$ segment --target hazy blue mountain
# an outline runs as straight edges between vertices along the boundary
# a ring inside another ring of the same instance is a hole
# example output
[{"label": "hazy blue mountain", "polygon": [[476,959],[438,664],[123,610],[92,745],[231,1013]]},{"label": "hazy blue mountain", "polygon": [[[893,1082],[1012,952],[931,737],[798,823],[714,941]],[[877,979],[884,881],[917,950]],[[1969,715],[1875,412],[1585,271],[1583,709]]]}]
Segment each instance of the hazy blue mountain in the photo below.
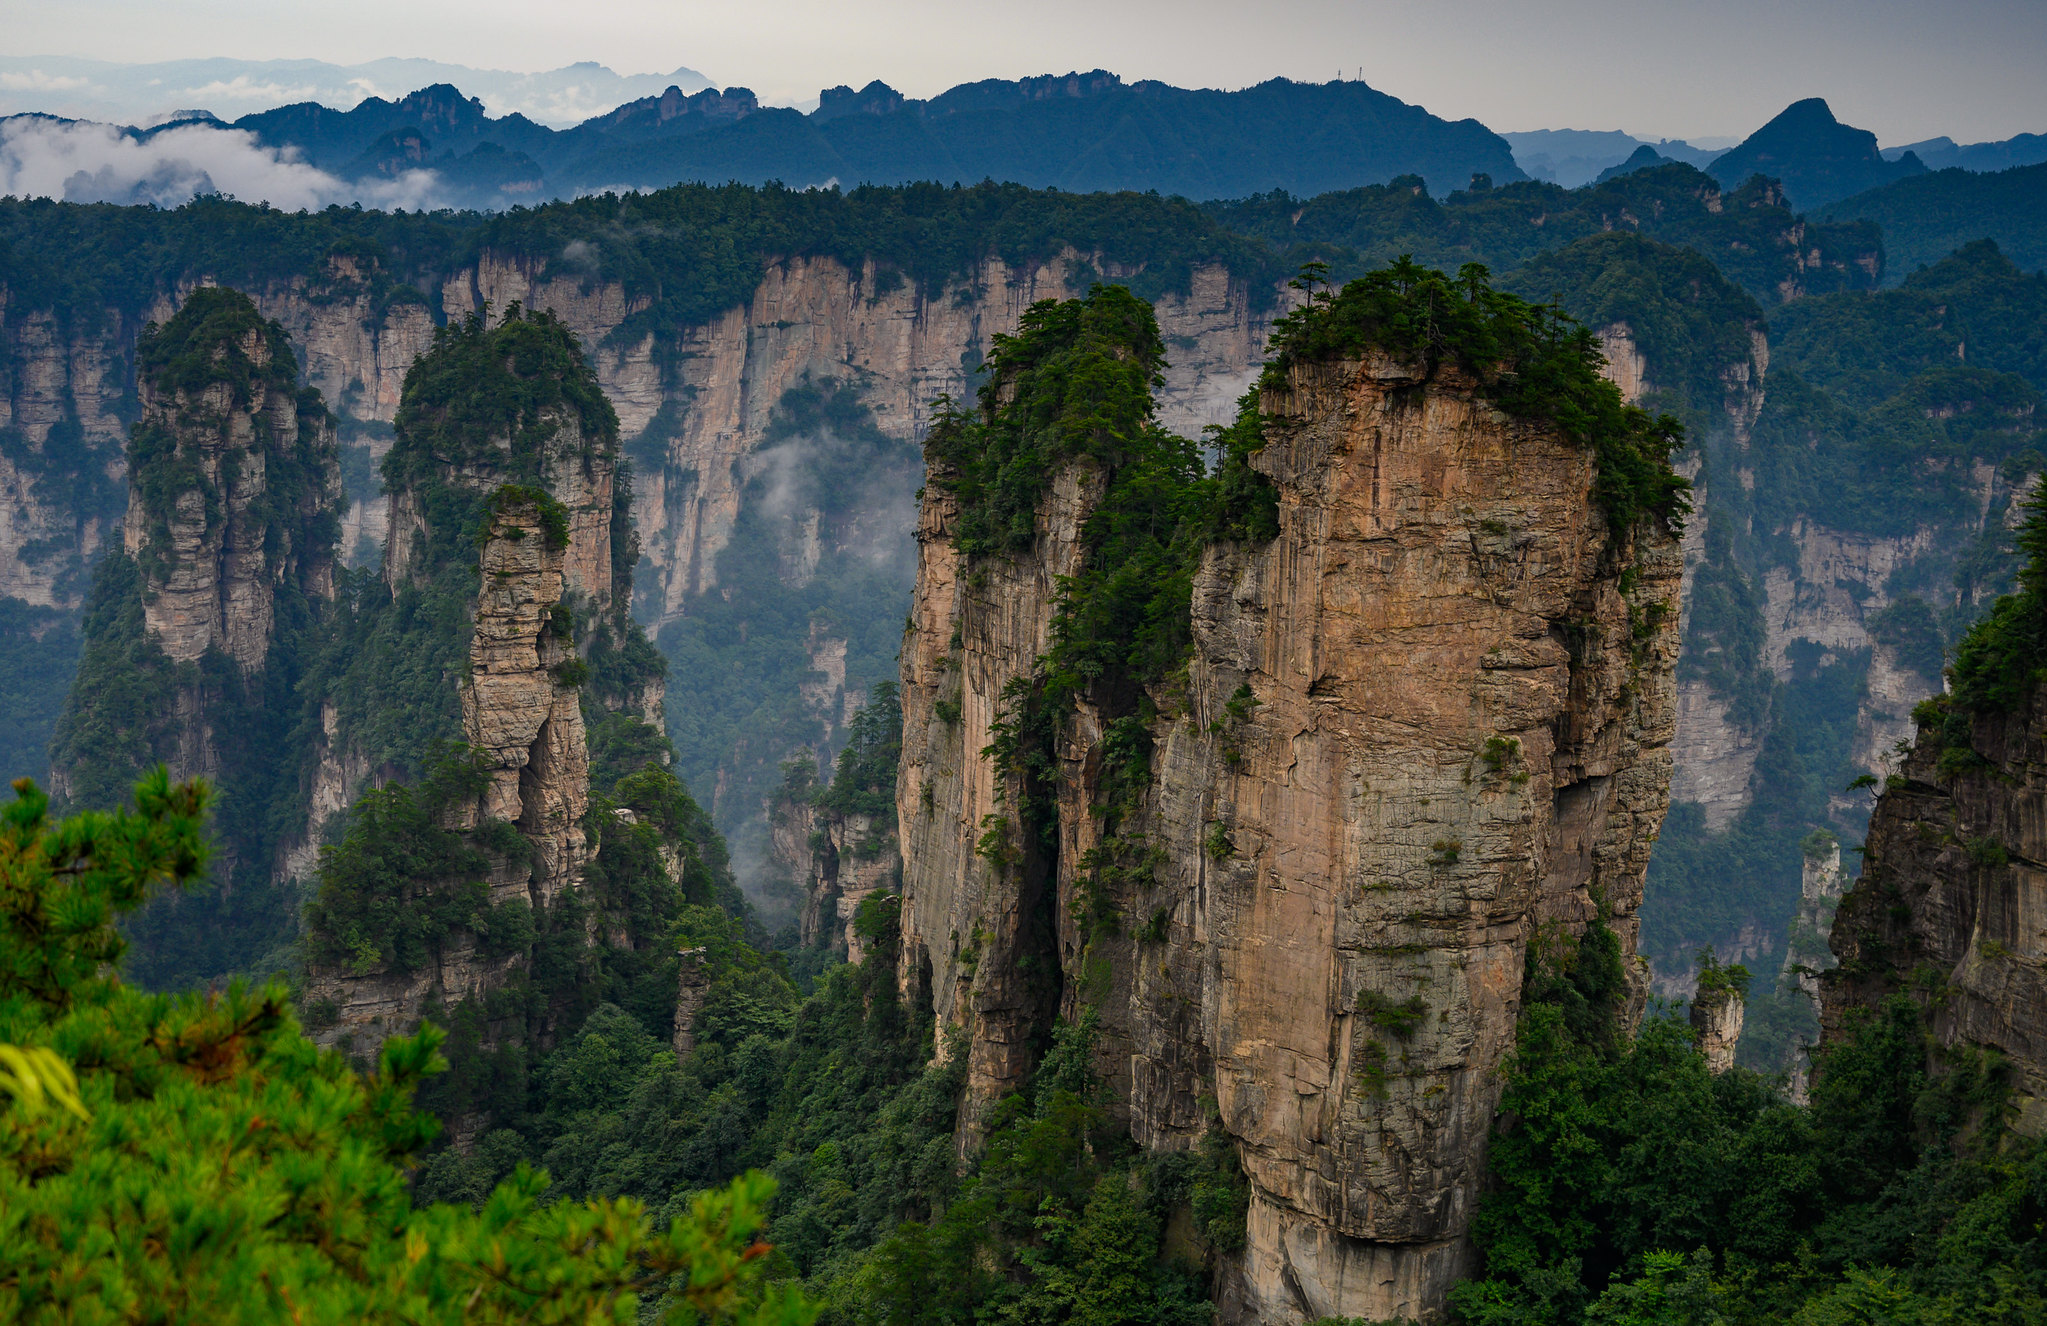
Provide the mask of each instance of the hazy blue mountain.
[{"label": "hazy blue mountain", "polygon": [[1502,184],[1524,178],[1506,142],[1474,120],[1448,122],[1358,82],[1307,84],[1278,79],[1236,92],[1179,89],[1155,82],[1130,83],[1100,72],[965,84],[928,101],[908,99],[882,83],[827,89],[814,113],[762,107],[749,89],[666,90],[560,131],[520,114],[493,118],[485,102],[441,83],[393,100],[372,97],[345,111],[308,101],[243,117],[233,127],[253,132],[264,146],[352,180],[393,179],[418,168],[441,172],[443,200],[483,207],[610,189],[654,188],[685,181],[840,185],[997,180],[1080,191],[1132,189],[1203,198],[1244,196],[1277,188],[1307,195],[1415,174],[1444,194],[1483,174]]},{"label": "hazy blue mountain", "polygon": [[1908,152],[1893,162],[1882,157],[1874,133],[1839,123],[1823,98],[1810,98],[1794,103],[1736,147],[1717,157],[1705,168],[1728,188],[1738,187],[1755,174],[1779,180],[1793,210],[1806,211],[1925,170],[1919,158]]},{"label": "hazy blue mountain", "polygon": [[1603,170],[1627,159],[1641,143],[1637,138],[1620,131],[1564,130],[1527,131],[1501,134],[1513,150],[1517,164],[1531,177],[1571,188],[1590,182]]},{"label": "hazy blue mountain", "polygon": [[493,115],[521,114],[543,124],[567,127],[632,100],[660,93],[672,84],[689,93],[710,86],[702,74],[688,68],[656,74],[621,74],[591,61],[537,73],[482,69],[422,59],[387,58],[347,66],[316,60],[248,60],[212,58],[129,64],[69,57],[0,55],[0,114],[34,111],[74,118],[142,124],[181,110],[204,109],[225,120],[287,104],[314,102],[344,110],[372,96],[391,98],[437,83],[455,83],[481,99]]},{"label": "hazy blue mountain", "polygon": [[1607,177],[1601,174],[1623,165],[1643,146],[1654,147],[1662,160],[1703,167],[1717,155],[1716,150],[1695,147],[1686,141],[1665,139],[1652,142],[1620,131],[1544,130],[1500,134],[1513,148],[1517,164],[1532,178],[1573,188]]},{"label": "hazy blue mountain", "polygon": [[1642,144],[1622,163],[1609,167],[1601,171],[1594,182],[1603,184],[1613,179],[1642,170],[1671,163],[1676,159],[1662,153],[1647,144]]},{"label": "hazy blue mountain", "polygon": [[1095,72],[961,85],[927,102],[903,98],[884,84],[827,90],[812,115],[768,109],[694,132],[674,133],[579,156],[550,175],[557,190],[684,180],[813,183],[973,182],[986,178],[1071,190],[1136,189],[1201,198],[1237,197],[1277,188],[1309,194],[1415,174],[1444,194],[1482,173],[1501,183],[1524,178],[1504,140],[1474,120],[1450,122],[1355,81],[1312,84],[1276,79],[1236,92],[1183,89],[1152,81],[1126,84],[1113,73]]},{"label": "hazy blue mountain", "polygon": [[1978,172],[1991,172],[2047,162],[2047,134],[2024,133],[2005,140],[1959,145],[1951,138],[1943,136],[1882,151],[1885,160],[1898,161],[1908,152],[1916,156],[1932,171],[1957,168]]}]

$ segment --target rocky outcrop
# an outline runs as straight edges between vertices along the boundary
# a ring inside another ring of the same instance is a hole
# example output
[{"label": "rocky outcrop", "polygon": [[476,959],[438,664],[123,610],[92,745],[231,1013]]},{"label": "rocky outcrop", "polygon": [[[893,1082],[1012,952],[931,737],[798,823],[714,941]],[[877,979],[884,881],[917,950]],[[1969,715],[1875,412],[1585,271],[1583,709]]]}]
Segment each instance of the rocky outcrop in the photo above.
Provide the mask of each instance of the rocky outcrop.
[{"label": "rocky outcrop", "polygon": [[[140,384],[142,413],[135,430],[136,486],[123,526],[125,551],[145,567],[145,627],[174,662],[192,662],[217,649],[247,673],[261,668],[272,640],[278,585],[288,582],[319,598],[333,595],[333,551],[330,540],[310,540],[304,533],[339,500],[332,427],[317,399],[301,402],[290,352],[251,316],[229,343],[180,346],[178,352],[220,362],[221,369],[193,385],[145,376]],[[314,475],[291,475],[292,487],[281,488],[270,468],[279,463],[296,468],[301,450],[314,459]],[[286,520],[271,509],[282,504]]]},{"label": "rocky outcrop", "polygon": [[75,606],[83,597],[86,567],[121,517],[125,469],[123,446],[131,420],[132,344],[141,322],[110,310],[102,321],[78,309],[61,319],[56,311],[34,307],[0,285],[0,595],[42,606]]},{"label": "rocky outcrop", "polygon": [[[1780,984],[1788,982],[1810,1001],[1813,1025],[1819,1024],[1821,1013],[1821,975],[1835,964],[1829,945],[1837,907],[1850,882],[1841,867],[1839,842],[1829,834],[1815,831],[1803,846],[1800,910],[1793,921],[1779,978]],[[1796,1103],[1807,1102],[1810,1083],[1810,1047],[1802,1046],[1797,1050],[1788,1080],[1787,1095]]]},{"label": "rocky outcrop", "polygon": [[1032,553],[966,561],[951,542],[959,506],[935,471],[920,510],[918,584],[902,658],[905,745],[896,802],[905,851],[903,983],[925,980],[967,1058],[966,1141],[983,1106],[1022,1081],[1048,1013],[1097,1009],[1100,1069],[1142,1146],[1186,1149],[1210,1126],[1201,1102],[1210,1098],[1251,1180],[1247,1246],[1226,1284],[1225,1318],[1244,1321],[1432,1315],[1469,1261],[1467,1237],[1531,941],[1606,918],[1632,956],[1644,868],[1667,802],[1680,563],[1676,542],[1660,532],[1617,541],[1591,499],[1592,456],[1551,430],[1499,415],[1458,374],[1375,360],[1301,365],[1263,401],[1266,445],[1251,462],[1277,486],[1280,534],[1267,545],[1211,547],[1193,583],[1193,650],[1183,686],[1159,690],[1150,778],[1135,820],[1152,865],[1107,876],[1088,870],[1105,762],[1102,716],[1083,701],[1058,742],[1057,852],[1037,866],[1008,848],[1013,791],[984,751],[1011,681],[1029,675],[1046,646],[1059,579],[1075,571],[1099,479],[1085,464],[1062,469],[1040,501]]},{"label": "rocky outcrop", "polygon": [[1716,1075],[1724,1073],[1734,1067],[1743,1025],[1745,1001],[1741,990],[1725,985],[1699,989],[1690,1001],[1688,1018],[1709,1072]]},{"label": "rocky outcrop", "polygon": [[821,946],[856,964],[865,960],[869,947],[854,925],[860,904],[875,893],[896,887],[903,873],[894,818],[832,812],[808,805],[778,806],[772,820],[771,850],[784,870],[794,865],[803,899],[799,920],[799,940],[804,947]]},{"label": "rocky outcrop", "polygon": [[672,1047],[678,1062],[685,1060],[692,1054],[695,1046],[694,1020],[707,1002],[711,983],[711,974],[706,961],[706,950],[701,947],[679,951],[680,965]]},{"label": "rocky outcrop", "polygon": [[[227,764],[253,769],[245,743],[263,739],[249,732],[220,730],[218,709],[226,690],[236,695],[244,725],[262,712],[268,687],[261,679],[282,629],[281,612],[302,621],[309,603],[334,596],[333,513],[340,496],[332,421],[316,392],[300,390],[297,364],[282,332],[237,292],[215,290],[189,302],[178,318],[145,334],[139,348],[141,412],[127,448],[131,494],[123,528],[124,551],[137,568],[143,653],[169,664],[175,714],[140,716],[158,728],[152,754],[167,761],[174,777],[226,778],[232,795],[268,797],[272,789],[237,786]],[[83,716],[108,698],[85,693],[71,698],[72,714]],[[55,782],[66,790],[74,771],[58,768]],[[271,680],[289,690],[289,672]]]},{"label": "rocky outcrop", "polygon": [[[566,548],[553,544],[538,502],[522,499],[497,503],[481,556],[481,583],[470,646],[470,676],[462,696],[464,733],[485,784],[461,828],[498,820],[516,825],[534,852],[529,900],[538,915],[563,891],[578,885],[589,850],[581,821],[588,809],[590,766],[576,669],[581,667],[569,632],[557,626],[552,613],[568,589]],[[512,879],[507,887],[524,892],[526,880]]]},{"label": "rocky outcrop", "polygon": [[2041,920],[2047,902],[2047,688],[2037,688],[2018,712],[1951,717],[1936,704],[1872,814],[1861,876],[1840,902],[1828,942],[1840,965],[1819,977],[1823,1041],[1842,1039],[1856,1020],[1896,993],[1921,1002],[1936,1042],[1994,1049],[2011,1065],[2017,1126],[2031,1136],[2047,1135],[2047,926]]},{"label": "rocky outcrop", "polygon": [[[581,889],[597,843],[591,822],[592,763],[583,692],[593,686],[593,708],[659,721],[662,703],[659,668],[620,659],[637,634],[614,577],[631,562],[614,557],[614,532],[631,533],[619,504],[617,423],[578,360],[568,332],[548,318],[512,315],[493,326],[477,319],[445,335],[409,378],[393,456],[390,528],[382,564],[390,600],[362,607],[367,615],[387,610],[388,652],[464,659],[447,683],[459,692],[461,773],[438,810],[442,830],[458,833],[487,860],[488,907],[520,904],[539,926],[556,914],[564,894]],[[532,955],[498,943],[487,957],[469,913],[437,937],[435,961],[405,970],[315,967],[307,999],[331,1006],[321,1038],[356,1048],[414,1026],[435,1002],[447,1007],[500,990],[529,966]],[[307,839],[320,838],[322,818],[360,795],[372,770],[330,701],[323,713]],[[649,844],[671,882],[683,875],[681,830],[664,820]],[[588,941],[636,948],[644,941],[614,916],[586,917]],[[619,834],[635,834],[636,812],[614,806]],[[394,888],[447,888],[449,880],[383,882]],[[422,745],[410,758],[425,765],[441,757]],[[593,663],[601,647],[614,662]]]}]

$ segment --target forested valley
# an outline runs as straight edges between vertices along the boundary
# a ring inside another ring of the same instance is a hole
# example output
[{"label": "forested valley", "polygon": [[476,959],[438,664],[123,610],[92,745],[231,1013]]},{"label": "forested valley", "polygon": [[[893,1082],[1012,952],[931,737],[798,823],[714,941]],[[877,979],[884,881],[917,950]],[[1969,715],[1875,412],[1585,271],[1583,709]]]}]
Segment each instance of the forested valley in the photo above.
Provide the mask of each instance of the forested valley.
[{"label": "forested valley", "polygon": [[2020,1323],[2047,1318],[2047,1063],[2030,1040],[2041,941],[2024,920],[2039,856],[2029,806],[2047,648],[2045,277],[1973,233],[1899,271],[1886,227],[1842,203],[1801,214],[1777,184],[1662,163],[1578,189],[1478,178],[1216,202],[1003,186],[681,187],[493,213],[282,212],[211,197],[171,210],[0,199],[9,527],[0,610],[0,754],[17,780],[0,835],[0,1311],[14,1319],[660,1320],[766,1323]]}]

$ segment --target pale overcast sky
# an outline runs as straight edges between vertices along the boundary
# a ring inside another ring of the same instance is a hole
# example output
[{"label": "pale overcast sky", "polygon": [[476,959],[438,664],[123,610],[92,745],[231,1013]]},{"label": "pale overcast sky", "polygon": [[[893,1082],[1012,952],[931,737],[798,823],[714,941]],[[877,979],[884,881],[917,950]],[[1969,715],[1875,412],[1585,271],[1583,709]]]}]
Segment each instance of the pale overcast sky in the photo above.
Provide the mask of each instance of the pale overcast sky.
[{"label": "pale overcast sky", "polygon": [[1614,128],[1649,136],[1742,135],[1798,97],[1825,96],[1843,120],[1875,131],[1886,145],[1944,134],[1965,142],[2047,130],[2047,0],[1556,0],[1264,0],[866,0],[163,0],[0,0],[8,53],[142,61],[217,55],[249,59],[305,57],[341,62],[408,55],[479,66],[540,71],[587,58],[628,74],[693,67],[720,85],[748,85],[769,102],[807,101],[823,86],[880,79],[916,97],[968,80],[1104,67],[1129,79],[1154,78],[1185,86],[1239,87],[1279,74],[1308,81],[1353,76],[1447,118],[1476,117],[1496,129]]}]

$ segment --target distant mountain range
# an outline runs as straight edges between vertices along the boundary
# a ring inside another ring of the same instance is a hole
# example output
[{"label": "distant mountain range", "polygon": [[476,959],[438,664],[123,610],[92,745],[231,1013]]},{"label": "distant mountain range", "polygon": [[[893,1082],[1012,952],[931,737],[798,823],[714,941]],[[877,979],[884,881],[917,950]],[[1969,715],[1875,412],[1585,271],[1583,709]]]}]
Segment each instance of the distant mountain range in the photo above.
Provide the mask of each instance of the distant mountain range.
[{"label": "distant mountain range", "polygon": [[1530,177],[1572,188],[1591,183],[1634,159],[1645,148],[1657,154],[1656,162],[1676,161],[1702,168],[1733,144],[1733,140],[1706,140],[1700,144],[1668,139],[1649,141],[1620,131],[1538,130],[1501,134],[1514,150],[1516,162]]},{"label": "distant mountain range", "polygon": [[[167,206],[213,191],[294,210],[349,201],[382,208],[501,208],[558,198],[697,182],[816,186],[995,180],[1076,192],[1135,190],[1214,201],[1277,193],[1304,198],[1416,176],[1432,196],[1532,179],[1574,188],[1676,163],[1704,170],[1730,191],[1759,175],[1776,181],[1793,212],[1829,209],[1934,171],[1961,174],[2047,162],[2047,134],[1961,146],[1946,138],[1881,152],[1872,133],[1839,122],[1823,99],[1799,100],[1741,142],[1645,140],[1617,131],[1545,130],[1498,135],[1474,120],[1448,121],[1354,80],[1315,84],[1276,79],[1234,93],[1125,81],[1105,70],[963,84],[929,100],[910,99],[882,82],[823,90],[813,111],[766,106],[746,87],[713,88],[691,70],[656,79],[581,64],[544,74],[507,74],[393,59],[364,65],[212,60],[131,67],[0,57],[0,89],[44,111],[0,119],[0,193]],[[140,68],[160,94],[194,102],[137,129],[58,117],[97,71],[120,70],[131,94]],[[2021,263],[2034,250],[2023,219],[2034,189],[2024,182],[1994,190],[1996,207],[2020,209],[2000,238]],[[269,97],[285,86],[314,95],[228,120],[214,112],[262,76]],[[1908,262],[1947,253],[1946,220],[1895,220],[1927,232],[1896,253]],[[450,70],[468,82],[437,81],[398,97],[349,95],[424,73]],[[659,84],[660,89],[564,124],[565,112]],[[1965,184],[1947,181],[1912,194],[1916,217]]]},{"label": "distant mountain range", "polygon": [[1661,140],[1652,142],[1618,131],[1548,130],[1501,134],[1513,148],[1518,165],[1531,177],[1574,188],[1676,161],[1705,169],[1728,188],[1737,188],[1754,174],[1780,180],[1788,202],[1798,210],[1818,208],[1913,175],[1952,168],[1981,173],[2047,162],[2047,134],[2021,134],[2004,141],[1959,145],[1946,136],[1879,151],[1874,134],[1839,123],[1823,98],[1799,100],[1742,142]]},{"label": "distant mountain range", "polygon": [[2006,140],[1960,145],[1945,136],[1882,151],[1886,160],[1898,160],[1908,153],[1914,155],[1933,171],[1955,168],[1981,173],[1999,171],[2047,162],[2047,134],[2025,133]]},{"label": "distant mountain range", "polygon": [[202,110],[225,119],[305,101],[349,108],[369,97],[395,98],[435,83],[451,83],[480,98],[492,115],[519,114],[542,124],[567,128],[637,98],[657,96],[672,85],[688,94],[711,86],[703,75],[685,67],[666,74],[621,75],[600,64],[585,61],[538,73],[483,69],[422,59],[387,58],[347,66],[316,60],[249,60],[210,58],[131,64],[66,57],[0,55],[0,115],[30,112],[120,124],[152,125],[179,112]]},{"label": "distant mountain range", "polygon": [[[351,185],[356,195],[381,205],[496,207],[600,191],[656,188],[687,181],[808,186],[997,180],[1072,191],[1149,190],[1195,198],[1242,197],[1277,189],[1307,195],[1414,175],[1442,194],[1484,177],[1500,185],[1525,178],[1505,141],[1474,120],[1446,121],[1359,82],[1297,83],[1280,78],[1237,92],[1180,89],[1156,82],[1125,83],[1111,72],[965,83],[929,101],[908,99],[882,83],[825,90],[814,113],[765,106],[745,87],[685,92],[679,84],[559,131],[520,113],[492,117],[485,101],[439,83],[393,100],[371,97],[343,111],[312,100],[223,121],[200,111],[152,131],[128,131],[124,142],[176,135],[159,150],[197,153],[197,130],[232,128],[285,166]],[[196,179],[190,167],[137,175],[140,154],[123,169],[45,171],[73,201],[164,202],[158,181]],[[53,121],[0,121],[0,131],[53,136]],[[58,152],[77,154],[80,135],[69,130]]]}]

